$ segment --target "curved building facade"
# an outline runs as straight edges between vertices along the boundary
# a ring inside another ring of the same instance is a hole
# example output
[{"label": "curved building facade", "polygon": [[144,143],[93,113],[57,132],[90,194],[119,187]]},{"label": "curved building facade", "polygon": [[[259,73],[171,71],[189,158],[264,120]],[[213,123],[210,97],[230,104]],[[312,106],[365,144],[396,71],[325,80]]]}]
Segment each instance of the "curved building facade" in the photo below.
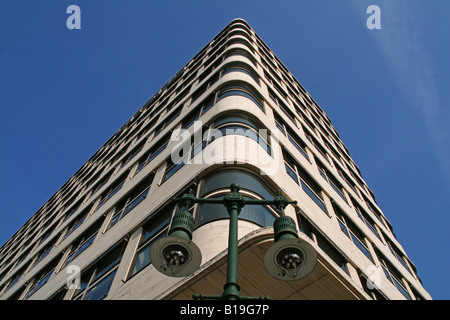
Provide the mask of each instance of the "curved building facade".
[{"label": "curved building facade", "polygon": [[[194,293],[216,295],[222,292],[226,277],[229,218],[225,207],[211,204],[194,204],[185,209],[172,199],[192,190],[197,198],[220,198],[227,194],[231,183],[238,182],[245,199],[273,199],[278,191],[289,200],[298,202],[286,208],[285,214],[294,219],[300,239],[313,247],[317,255],[316,265],[309,275],[294,281],[281,281],[270,276],[264,266],[264,255],[274,241],[273,223],[280,214],[273,205],[244,206],[239,216],[238,230],[239,282],[243,296],[269,296],[273,299],[431,299],[418,277],[416,268],[396,239],[392,228],[328,117],[290,72],[243,19],[235,19],[217,35],[107,141],[0,249],[0,299],[14,300],[41,299],[191,299]],[[192,240],[201,250],[201,266],[189,276],[173,278],[162,274],[152,264],[149,251],[154,243],[168,235],[174,214],[182,209],[189,211],[195,219]]]}]

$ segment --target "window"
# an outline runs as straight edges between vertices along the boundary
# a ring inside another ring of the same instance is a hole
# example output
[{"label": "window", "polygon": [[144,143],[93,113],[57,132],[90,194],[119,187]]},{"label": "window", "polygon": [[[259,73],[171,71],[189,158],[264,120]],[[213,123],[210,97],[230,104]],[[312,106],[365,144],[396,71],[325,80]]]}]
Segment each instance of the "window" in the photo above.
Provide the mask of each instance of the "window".
[{"label": "window", "polygon": [[354,200],[352,198],[352,202],[353,204],[358,217],[362,220],[371,231],[381,240],[380,235],[379,235],[377,230],[376,230],[374,221],[368,216],[366,212],[361,209],[358,205],[356,205]]},{"label": "window", "polygon": [[343,212],[333,201],[333,208],[336,214],[339,226],[341,230],[361,251],[371,262],[374,262],[369,250],[365,242],[365,236],[349,219],[345,217]]},{"label": "window", "polygon": [[300,165],[295,161],[293,157],[289,155],[287,151],[283,150],[283,153],[285,164],[286,173],[298,184],[302,187],[303,191],[317,204],[322,211],[326,213],[325,205],[320,195],[322,190],[319,186]]},{"label": "window", "polygon": [[358,191],[357,193],[356,188],[354,184],[350,182],[351,180],[346,173],[345,173],[336,166],[338,168],[338,172],[340,176],[346,183],[354,193],[358,196],[359,196]]},{"label": "window", "polygon": [[[221,55],[224,50],[225,50],[225,46],[221,46],[217,45],[215,47],[208,56],[208,58],[203,64],[204,66],[208,66],[212,63],[211,68],[208,68],[209,71],[214,70],[217,66],[221,64],[222,60]],[[201,62],[202,61],[199,61],[199,66]],[[200,76],[201,79],[204,76]]]},{"label": "window", "polygon": [[359,273],[359,277],[364,290],[372,299],[377,300],[387,300],[380,290],[373,285],[372,284],[370,289],[368,286],[368,283],[372,282],[369,278],[360,271]]},{"label": "window", "polygon": [[[274,211],[269,209],[264,206],[259,206],[247,205],[242,208],[238,218],[241,220],[247,220],[255,223],[262,227],[268,227],[272,226],[275,219]],[[198,216],[197,227],[208,223],[217,220],[226,219],[230,218],[228,212],[225,206],[210,204],[202,204],[200,207]],[[222,198],[226,195],[227,191],[225,191],[211,198]],[[256,197],[248,195],[250,196],[244,196],[245,199],[257,199]]]},{"label": "window", "polygon": [[181,128],[186,130],[187,129],[204,114],[214,105],[214,94],[211,94],[206,98],[192,111],[188,114],[182,122]]},{"label": "window", "polygon": [[200,113],[200,115],[202,115],[206,113],[214,104],[214,95],[212,94],[206,98],[202,103],[202,107]]},{"label": "window", "polygon": [[85,271],[82,271],[81,276],[80,287],[75,294],[74,300],[103,300],[108,294],[115,276],[125,248],[125,243],[121,243],[108,253],[92,266]]},{"label": "window", "polygon": [[[110,163],[112,164],[118,159],[122,157],[128,149],[131,143],[129,141],[125,146],[121,148],[119,152],[118,152],[111,158]],[[119,144],[116,149],[119,148],[120,144]],[[113,150],[113,152],[116,152],[118,150]],[[101,173],[99,170],[99,174]],[[94,180],[96,180],[95,178]]]},{"label": "window", "polygon": [[116,203],[113,209],[112,208],[113,213],[107,229],[108,230],[114,226],[114,225],[142,202],[147,196],[149,192],[155,173],[154,171],[149,174],[150,175],[141,182],[132,190],[120,200]]},{"label": "window", "polygon": [[243,49],[239,49],[235,48],[236,49],[231,49],[226,52],[224,56],[224,59],[226,59],[233,56],[242,56],[248,59],[249,60],[256,66],[257,63],[256,62],[254,58],[250,53]]},{"label": "window", "polygon": [[145,143],[145,141],[143,141],[126,156],[123,160],[120,168],[122,168],[128,164],[136,155],[140,153],[141,149],[142,150]]},{"label": "window", "polygon": [[276,127],[278,128],[283,135],[287,135],[287,128],[285,123],[274,111],[275,123]]},{"label": "window", "polygon": [[[381,223],[381,224],[386,226],[386,225],[382,218],[382,214],[375,208],[364,194],[362,194],[365,202],[367,206],[367,207]],[[388,228],[392,230],[392,229],[389,225]]]},{"label": "window", "polygon": [[308,140],[314,147],[323,158],[324,159],[329,163],[329,159],[328,158],[326,155],[326,150],[320,145],[316,139],[309,134],[308,135],[308,131],[303,127],[305,131],[305,135]]},{"label": "window", "polygon": [[[169,103],[166,108],[167,112],[170,110],[181,101],[185,98],[190,91],[191,86],[189,86],[180,93],[180,92],[183,88],[184,87],[179,87],[176,92],[177,96],[173,99],[173,101]],[[183,104],[181,104],[178,108],[176,113],[175,111],[174,115],[175,117],[174,118],[170,120],[171,123],[176,116],[175,114],[178,113],[178,115],[183,107]]]},{"label": "window", "polygon": [[300,231],[306,235],[310,238],[317,242],[318,246],[332,259],[341,270],[348,274],[348,271],[346,267],[348,261],[334,245],[323,236],[321,232],[315,227],[303,216],[302,212],[298,212],[297,217]]},{"label": "window", "polygon": [[66,233],[64,235],[63,240],[65,239],[71,234],[83,223],[86,218],[88,214],[88,210],[84,210],[79,216],[70,223],[68,225],[66,229]]},{"label": "window", "polygon": [[167,120],[166,118],[160,125],[159,124],[155,130],[154,138],[157,136],[166,128],[180,115],[182,108],[182,106],[169,115],[166,116]]},{"label": "window", "polygon": [[27,286],[28,291],[24,299],[26,300],[43,286],[45,285],[53,274],[54,271],[57,264],[61,258],[61,254],[55,258],[43,268],[36,275],[32,280],[30,285]]},{"label": "window", "polygon": [[394,257],[401,263],[404,268],[410,272],[411,272],[406,263],[402,258],[404,255],[397,246],[394,245],[391,241],[387,240],[386,241],[391,252]]},{"label": "window", "polygon": [[343,188],[342,186],[330,172],[330,171],[326,169],[324,165],[316,158],[316,163],[320,174],[329,184],[344,201],[347,202],[347,200],[344,194]]},{"label": "window", "polygon": [[58,240],[60,233],[58,233],[58,235],[53,238],[44,248],[40,250],[38,254],[37,253],[36,258],[32,266],[32,268],[35,266],[47,256],[51,251],[55,245]]},{"label": "window", "polygon": [[264,109],[263,104],[260,99],[258,99],[251,89],[246,87],[242,85],[232,85],[234,86],[229,86],[222,89],[220,91],[217,97],[217,102],[226,97],[231,96],[241,96],[247,98],[253,102],[264,112]]},{"label": "window", "polygon": [[[275,197],[275,193],[258,178],[253,173],[243,170],[232,169],[228,170],[224,170],[207,177],[205,180],[202,192],[204,197],[222,198],[230,191],[229,187],[232,182],[240,183],[241,191],[246,199],[266,199],[270,200]],[[239,219],[253,222],[263,227],[272,226],[275,219],[276,212],[271,206],[249,205],[243,207],[239,215]],[[202,204],[198,212],[197,223],[197,227],[216,220],[225,219],[229,217],[226,207],[222,205],[212,204]]]},{"label": "window", "polygon": [[128,170],[127,172],[113,182],[109,188],[105,191],[104,191],[100,197],[100,201],[98,202],[96,210],[97,210],[112,197],[121,189],[125,182],[126,178],[128,175]]},{"label": "window", "polygon": [[[63,222],[64,221],[65,221],[70,217],[77,211],[80,206],[82,202],[82,200],[79,201],[79,202],[74,205],[73,206],[69,211],[65,214]],[[109,180],[109,177],[108,178]],[[105,182],[106,184],[106,181]]]},{"label": "window", "polygon": [[150,255],[150,250],[151,246],[155,243],[155,241],[167,235],[168,227],[175,205],[169,205],[167,208],[167,206],[162,210],[160,210],[160,213],[156,213],[153,218],[143,226],[143,230],[141,238],[131,269],[130,274],[130,278],[146,267],[151,264]]},{"label": "window", "polygon": [[286,106],[270,88],[268,88],[269,92],[269,96],[275,103],[285,115],[293,124],[296,128],[297,126],[295,119],[295,116],[293,112]]},{"label": "window", "polygon": [[271,149],[267,132],[267,129],[264,128],[251,118],[245,115],[241,114],[236,114],[234,113],[223,116],[219,118],[214,121],[214,129],[211,134],[213,139],[215,138],[215,133],[220,132],[220,136],[224,136],[232,134],[237,135],[242,135],[247,137],[253,140],[259,144],[270,156],[271,152]]},{"label": "window", "polygon": [[[206,92],[208,88],[209,88],[217,81],[219,76],[217,72],[216,74],[215,74],[211,77],[192,94],[191,99],[191,105]],[[198,80],[201,81],[202,81],[202,79]]]},{"label": "window", "polygon": [[287,135],[287,136],[289,140],[294,146],[305,158],[309,160],[309,158],[306,149],[306,144],[294,133],[289,129],[287,129],[288,134]]},{"label": "window", "polygon": [[235,44],[238,44],[246,46],[251,52],[253,52],[253,48],[251,44],[246,40],[238,38],[233,38],[229,40],[228,39],[226,46],[228,47]]},{"label": "window", "polygon": [[[274,82],[273,78],[276,78],[277,81],[281,82],[282,80],[276,70],[277,68],[275,64],[273,63],[272,59],[263,53],[262,56],[266,57],[265,58],[261,57],[261,60],[262,64],[265,68],[264,70],[264,74],[266,78],[273,86],[275,82]],[[269,72],[266,71],[267,68]]]},{"label": "window", "polygon": [[184,166],[188,160],[188,155],[185,155],[184,158],[181,159],[175,163],[172,161],[172,157],[170,156],[167,158],[166,163],[166,167],[165,174],[164,174],[162,182],[164,182],[167,180]]},{"label": "window", "polygon": [[[245,33],[245,34],[250,35],[252,34],[250,30],[244,22],[235,22],[234,24],[230,26],[228,30],[231,32],[231,30],[237,30],[241,29],[245,31]],[[239,32],[244,33],[243,31],[241,31]],[[253,43],[253,40],[252,41]]]},{"label": "window", "polygon": [[[7,292],[7,291],[19,281],[24,274],[28,266],[27,264],[26,266],[22,267],[15,275],[11,277],[11,279],[9,283],[6,287],[5,291],[3,293]],[[1,289],[0,291],[1,293]]]},{"label": "window", "polygon": [[69,255],[67,256],[66,260],[61,268],[62,269],[68,265],[77,257],[89,247],[94,241],[104,219],[100,218],[99,220],[78,238],[74,242],[71,246]]},{"label": "window", "polygon": [[338,219],[339,225],[341,229],[342,232],[346,234],[363,253],[371,260],[372,260],[370,253],[366,245],[364,244],[362,239],[361,239],[353,232],[351,230],[346,224],[343,219]]},{"label": "window", "polygon": [[251,68],[246,65],[242,63],[237,64],[235,63],[231,63],[223,68],[221,72],[221,77],[222,77],[227,74],[233,72],[241,72],[248,75],[249,76],[259,85],[260,85],[259,77],[258,76]]},{"label": "window", "polygon": [[190,114],[188,114],[182,122],[181,129],[187,130],[196,120],[197,122],[200,116],[200,109],[198,106],[197,108],[193,110]]},{"label": "window", "polygon": [[309,160],[309,158],[306,149],[306,145],[301,138],[290,129],[282,119],[275,111],[274,114],[276,127],[280,130],[282,134],[288,137],[288,139],[294,146],[305,158]]},{"label": "window", "polygon": [[134,174],[135,175],[137,174],[148,164],[162,152],[164,151],[167,146],[169,142],[170,135],[168,135],[162,139],[156,144],[148,151],[138,160],[138,166]]},{"label": "window", "polygon": [[411,300],[411,298],[405,286],[402,282],[402,278],[401,273],[399,273],[387,259],[377,250],[376,249],[376,253],[380,261],[381,265],[382,268],[386,277],[399,291],[406,299]]},{"label": "window", "polygon": [[[217,138],[228,135],[238,135],[248,137],[256,142],[271,156],[271,148],[269,143],[269,139],[267,135],[267,129],[263,128],[255,121],[246,115],[233,113],[233,115],[228,114],[217,119],[213,122],[209,131],[207,126],[203,126],[201,129],[194,133],[194,143],[190,145],[190,151],[186,153],[186,149],[189,149],[186,145],[180,146],[171,153],[174,154],[179,150],[179,159],[173,159],[172,155],[166,159],[167,165],[164,177],[162,182],[167,180],[187,163],[191,163],[190,160],[204,149],[208,143],[212,142]],[[200,135],[200,139],[195,138],[197,136]]]},{"label": "window", "polygon": [[149,130],[153,128],[153,126],[157,123],[159,116],[160,115],[158,115],[149,120],[152,117],[150,116],[148,117],[143,128],[140,130],[136,136],[136,141],[140,140]]},{"label": "window", "polygon": [[[90,197],[94,196],[96,192],[100,190],[109,180],[109,179],[112,174],[114,170],[111,170],[94,186],[90,195]],[[70,215],[71,214],[67,215],[70,216]]]},{"label": "window", "polygon": [[[17,259],[17,263],[14,265],[16,266],[20,265],[22,263],[32,250],[32,248],[30,247],[24,251],[20,251],[20,255]],[[0,282],[1,280],[1,275],[0,277]],[[39,241],[40,243],[40,240]],[[25,245],[24,246],[25,248]]]},{"label": "window", "polygon": [[232,29],[230,26],[230,30],[228,34],[228,38],[230,38],[234,36],[240,36],[244,37],[251,43],[253,43],[253,38],[252,40],[248,33],[245,32],[240,30],[235,30],[231,31]]},{"label": "window", "polygon": [[208,142],[208,126],[205,125],[190,136],[189,139],[180,139],[180,142],[172,148],[172,151],[170,156],[166,158],[166,167],[164,175],[161,184],[167,180],[178,171],[186,164],[197,164],[195,159],[193,163],[191,160],[205,148]]},{"label": "window", "polygon": [[48,298],[47,300],[63,300],[68,290],[66,286],[64,286],[62,287]]}]

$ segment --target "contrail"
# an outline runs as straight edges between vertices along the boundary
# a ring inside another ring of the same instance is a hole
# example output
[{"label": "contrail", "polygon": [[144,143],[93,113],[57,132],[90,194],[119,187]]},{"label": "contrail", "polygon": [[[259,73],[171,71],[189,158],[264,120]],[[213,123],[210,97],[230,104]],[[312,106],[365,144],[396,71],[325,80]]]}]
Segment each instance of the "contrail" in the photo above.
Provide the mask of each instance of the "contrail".
[{"label": "contrail", "polygon": [[[441,172],[449,188],[450,186],[450,122],[449,115],[442,110],[438,91],[436,87],[434,68],[433,62],[423,42],[420,27],[417,22],[419,17],[414,11],[410,1],[381,1],[374,1],[381,9],[381,29],[370,31],[389,67],[391,74],[399,89],[409,103],[414,112],[418,113],[424,124],[428,138],[440,167]],[[359,15],[363,16],[368,5],[373,4],[368,2],[358,0],[351,3],[356,6]],[[366,19],[370,16],[366,15]]]}]

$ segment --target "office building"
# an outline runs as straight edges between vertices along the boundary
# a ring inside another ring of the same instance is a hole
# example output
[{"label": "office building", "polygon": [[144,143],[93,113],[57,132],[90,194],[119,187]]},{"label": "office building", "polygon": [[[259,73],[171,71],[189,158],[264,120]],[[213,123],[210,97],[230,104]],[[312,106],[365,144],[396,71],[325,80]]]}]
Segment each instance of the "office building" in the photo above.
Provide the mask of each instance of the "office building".
[{"label": "office building", "polygon": [[[326,114],[272,51],[243,19],[235,19],[219,33],[117,131],[0,249],[0,300],[55,299],[192,299],[193,294],[221,295],[227,274],[228,214],[225,206],[195,203],[186,208],[173,199],[191,190],[196,197],[220,198],[230,192],[230,183],[238,183],[245,199],[274,199],[278,191],[290,201],[298,201],[285,207],[285,215],[294,219],[299,239],[314,249],[315,263],[311,273],[299,279],[285,281],[272,277],[265,268],[264,257],[274,241],[273,223],[281,213],[272,205],[244,206],[239,216],[238,234],[239,282],[241,293],[247,296],[268,296],[272,299],[432,299],[422,285],[415,267],[394,235],[393,227],[377,204],[375,197]],[[160,272],[150,261],[150,249],[157,241],[167,236],[175,213],[182,209],[191,213],[194,219],[193,241],[201,252],[200,267],[184,277],[171,277]]]}]

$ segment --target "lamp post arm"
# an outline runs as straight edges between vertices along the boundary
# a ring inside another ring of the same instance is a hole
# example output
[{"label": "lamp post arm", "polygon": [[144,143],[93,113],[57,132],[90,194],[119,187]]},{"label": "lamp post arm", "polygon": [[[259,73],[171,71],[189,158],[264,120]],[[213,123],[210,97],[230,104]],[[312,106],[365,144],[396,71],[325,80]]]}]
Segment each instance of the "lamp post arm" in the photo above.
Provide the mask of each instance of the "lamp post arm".
[{"label": "lamp post arm", "polygon": [[172,200],[183,203],[183,205],[186,205],[186,201],[191,202],[187,205],[191,205],[194,203],[200,203],[219,204],[223,204],[223,198],[198,198],[194,197],[187,199],[182,197],[180,198],[175,198]]},{"label": "lamp post arm", "polygon": [[[243,199],[243,205],[275,205],[280,211],[280,213],[284,213],[284,209],[287,205],[292,204],[297,204],[297,201],[289,201],[288,199],[281,195],[280,191],[278,191],[277,196],[273,200],[261,199]],[[187,207],[195,203],[220,204],[225,204],[227,200],[226,201],[226,197],[220,198],[197,198],[193,196],[193,191],[189,189],[189,192],[184,194],[179,198],[174,198],[173,200],[181,203]]]}]

